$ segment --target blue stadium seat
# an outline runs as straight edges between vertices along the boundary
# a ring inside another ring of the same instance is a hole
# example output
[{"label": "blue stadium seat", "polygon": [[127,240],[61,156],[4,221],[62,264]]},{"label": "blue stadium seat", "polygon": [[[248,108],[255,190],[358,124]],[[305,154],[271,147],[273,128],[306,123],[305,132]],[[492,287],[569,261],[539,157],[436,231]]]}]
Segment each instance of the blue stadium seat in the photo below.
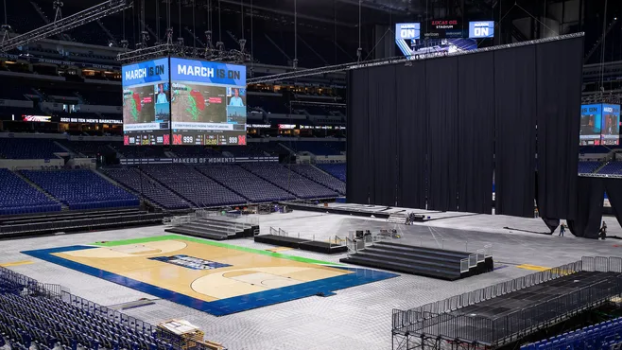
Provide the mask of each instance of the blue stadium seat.
[{"label": "blue stadium seat", "polygon": [[317,164],[316,166],[340,180],[344,182],[346,182],[346,164],[344,163],[333,163],[329,164]]},{"label": "blue stadium seat", "polygon": [[141,194],[150,201],[166,209],[173,210],[191,208],[191,204],[156,181],[152,179],[135,168],[108,168],[102,170],[106,175],[117,182],[125,186],[137,194]]},{"label": "blue stadium seat", "polygon": [[63,170],[41,171],[24,170],[21,173],[44,190],[53,196],[73,210],[87,210],[103,208],[134,207],[140,204],[137,197],[118,187],[107,181],[100,176],[89,170]]},{"label": "blue stadium seat", "polygon": [[231,164],[217,165],[211,164],[205,165],[197,166],[197,170],[214,180],[224,185],[235,192],[247,198],[249,202],[257,203],[296,199],[294,195],[257,176],[237,165]]},{"label": "blue stadium seat", "polygon": [[305,199],[330,198],[334,198],[338,196],[337,192],[328,188],[297,173],[289,170],[286,166],[276,163],[246,163],[242,165],[245,169],[282,189],[294,194],[296,197]]},{"label": "blue stadium seat", "polygon": [[564,349],[581,350],[601,350],[619,349],[622,344],[622,318],[606,321],[596,325],[586,327],[547,339],[521,346],[521,350],[560,350]]},{"label": "blue stadium seat", "polygon": [[192,167],[184,164],[175,164],[171,165],[147,165],[142,167],[142,170],[151,177],[159,182],[197,207],[212,207],[234,205],[241,205],[248,202],[245,198],[213,180],[205,176]]},{"label": "blue stadium seat", "polygon": [[61,210],[61,204],[54,201],[38,190],[7,169],[0,169],[0,215],[12,215],[34,213],[52,212]]}]

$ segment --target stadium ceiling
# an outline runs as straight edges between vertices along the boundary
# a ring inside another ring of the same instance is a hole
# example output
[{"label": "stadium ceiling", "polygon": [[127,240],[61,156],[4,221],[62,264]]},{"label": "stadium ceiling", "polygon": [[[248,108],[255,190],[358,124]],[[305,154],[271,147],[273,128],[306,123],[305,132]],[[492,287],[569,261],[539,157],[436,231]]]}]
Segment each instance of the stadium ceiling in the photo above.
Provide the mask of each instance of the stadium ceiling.
[{"label": "stadium ceiling", "polygon": [[132,0],[108,0],[87,8],[74,14],[49,23],[26,33],[12,36],[6,36],[7,32],[3,32],[3,36],[0,45],[0,52],[6,52],[25,45],[56,35],[102,18],[125,10],[132,7],[133,3]]},{"label": "stadium ceiling", "polygon": [[[358,9],[359,0],[297,0],[299,18],[334,24],[336,14],[338,24],[346,26],[357,26],[358,18]],[[409,15],[425,8],[420,6],[420,2],[424,4],[426,0],[362,0],[361,5],[363,9],[363,22],[369,24],[377,21],[382,23],[386,20],[378,18],[377,14],[389,15],[397,17]],[[247,8],[252,4],[255,9],[267,13],[272,13],[277,16],[285,15],[294,17],[294,0],[220,0],[223,10],[231,9],[238,10],[242,4]],[[82,8],[97,4],[99,0],[63,0],[65,6]],[[178,1],[186,8],[191,6],[193,0],[160,0],[162,7],[168,1],[172,1],[172,9],[176,11]],[[54,0],[39,0],[38,3],[43,6],[47,5],[51,7]],[[197,8],[203,8],[208,0],[195,0]],[[218,0],[212,0],[213,6],[218,6]],[[152,2],[148,2],[147,8],[152,7]]]}]

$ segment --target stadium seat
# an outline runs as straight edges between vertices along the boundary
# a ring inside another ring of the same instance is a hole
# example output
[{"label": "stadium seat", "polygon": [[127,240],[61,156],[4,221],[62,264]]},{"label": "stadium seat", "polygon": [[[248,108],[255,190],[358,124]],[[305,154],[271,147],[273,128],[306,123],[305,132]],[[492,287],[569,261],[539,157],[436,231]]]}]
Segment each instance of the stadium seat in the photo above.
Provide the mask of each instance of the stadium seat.
[{"label": "stadium seat", "polygon": [[276,163],[246,163],[241,165],[252,173],[293,194],[299,198],[306,199],[333,198],[338,196],[337,192],[315,182],[293,171],[289,170],[286,166]]},{"label": "stadium seat", "polygon": [[270,202],[274,201],[295,199],[294,195],[249,172],[241,167],[233,164],[215,165],[205,165],[197,166],[197,170],[214,180],[224,185],[233,191],[248,199],[249,202],[255,203]]},{"label": "stadium seat", "polygon": [[192,167],[184,164],[175,164],[173,165],[151,165],[143,166],[142,170],[147,174],[161,183],[165,186],[197,207],[211,207],[246,204],[247,200],[224,186],[205,176]]},{"label": "stadium seat", "polygon": [[141,173],[139,169],[133,168],[107,168],[101,170],[110,178],[128,188],[135,193],[144,197],[155,204],[170,210],[191,208],[191,204],[156,181]]},{"label": "stadium seat", "polygon": [[130,207],[139,205],[139,201],[137,197],[114,185],[92,171],[88,170],[62,170],[40,171],[24,170],[21,173],[51,195],[66,205],[72,210],[87,210],[104,208]]},{"label": "stadium seat", "polygon": [[44,194],[12,172],[6,169],[0,169],[0,215],[12,215],[34,213],[52,212],[61,210],[61,204],[49,198]]}]

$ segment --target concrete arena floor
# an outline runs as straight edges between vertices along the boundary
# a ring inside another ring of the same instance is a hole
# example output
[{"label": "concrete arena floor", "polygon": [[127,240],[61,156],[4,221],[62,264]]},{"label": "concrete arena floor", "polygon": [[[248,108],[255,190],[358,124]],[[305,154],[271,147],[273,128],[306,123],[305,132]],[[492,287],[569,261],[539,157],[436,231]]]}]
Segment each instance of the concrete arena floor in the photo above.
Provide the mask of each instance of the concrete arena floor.
[{"label": "concrete arena floor", "polygon": [[[222,317],[216,317],[160,299],[153,305],[127,310],[128,314],[154,324],[170,318],[185,319],[201,327],[206,332],[208,339],[225,344],[230,350],[329,350],[391,349],[391,309],[396,308],[410,308],[534,272],[516,266],[522,264],[552,267],[578,260],[585,255],[622,256],[622,241],[616,240],[599,241],[574,238],[570,233],[563,237],[518,232],[504,227],[541,232],[548,230],[541,220],[487,215],[472,215],[461,213],[429,213],[436,220],[413,226],[389,223],[385,220],[319,213],[297,211],[289,214],[273,214],[259,217],[262,233],[267,233],[270,227],[285,229],[291,235],[319,239],[327,239],[336,235],[343,237],[352,229],[395,228],[403,235],[403,243],[459,249],[475,250],[487,244],[493,244],[493,258],[504,267],[489,273],[454,282],[442,281],[418,276],[402,275],[396,278],[339,291],[332,297],[311,297]],[[68,288],[74,294],[108,306],[134,301],[140,298],[154,298],[140,292],[46,262],[34,259],[35,263],[10,268],[45,283],[56,283]],[[147,237],[165,234],[163,225],[153,227],[7,240],[0,241],[0,263],[33,259],[20,251],[90,243],[97,241]],[[316,253],[289,250],[282,253],[336,262],[345,255],[328,256]],[[256,243],[249,239],[228,241],[227,243],[259,249],[269,249],[273,246]],[[622,236],[622,229],[614,219],[608,219],[610,234]]]}]

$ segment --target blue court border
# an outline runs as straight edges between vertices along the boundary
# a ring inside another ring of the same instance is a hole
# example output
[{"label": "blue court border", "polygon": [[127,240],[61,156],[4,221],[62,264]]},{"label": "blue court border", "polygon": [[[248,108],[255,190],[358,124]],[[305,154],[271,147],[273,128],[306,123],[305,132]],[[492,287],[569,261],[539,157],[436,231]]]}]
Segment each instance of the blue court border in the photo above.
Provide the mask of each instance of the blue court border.
[{"label": "blue court border", "polygon": [[330,267],[351,271],[352,273],[304,283],[292,286],[278,288],[210,302],[203,301],[192,297],[96,268],[59,257],[52,254],[81,250],[92,249],[102,247],[76,245],[72,246],[38,250],[25,251],[21,253],[46,261],[143,292],[160,298],[217,316],[222,316],[289,301],[316,295],[328,296],[333,295],[334,291],[397,277],[397,274],[374,270],[334,266]]}]

